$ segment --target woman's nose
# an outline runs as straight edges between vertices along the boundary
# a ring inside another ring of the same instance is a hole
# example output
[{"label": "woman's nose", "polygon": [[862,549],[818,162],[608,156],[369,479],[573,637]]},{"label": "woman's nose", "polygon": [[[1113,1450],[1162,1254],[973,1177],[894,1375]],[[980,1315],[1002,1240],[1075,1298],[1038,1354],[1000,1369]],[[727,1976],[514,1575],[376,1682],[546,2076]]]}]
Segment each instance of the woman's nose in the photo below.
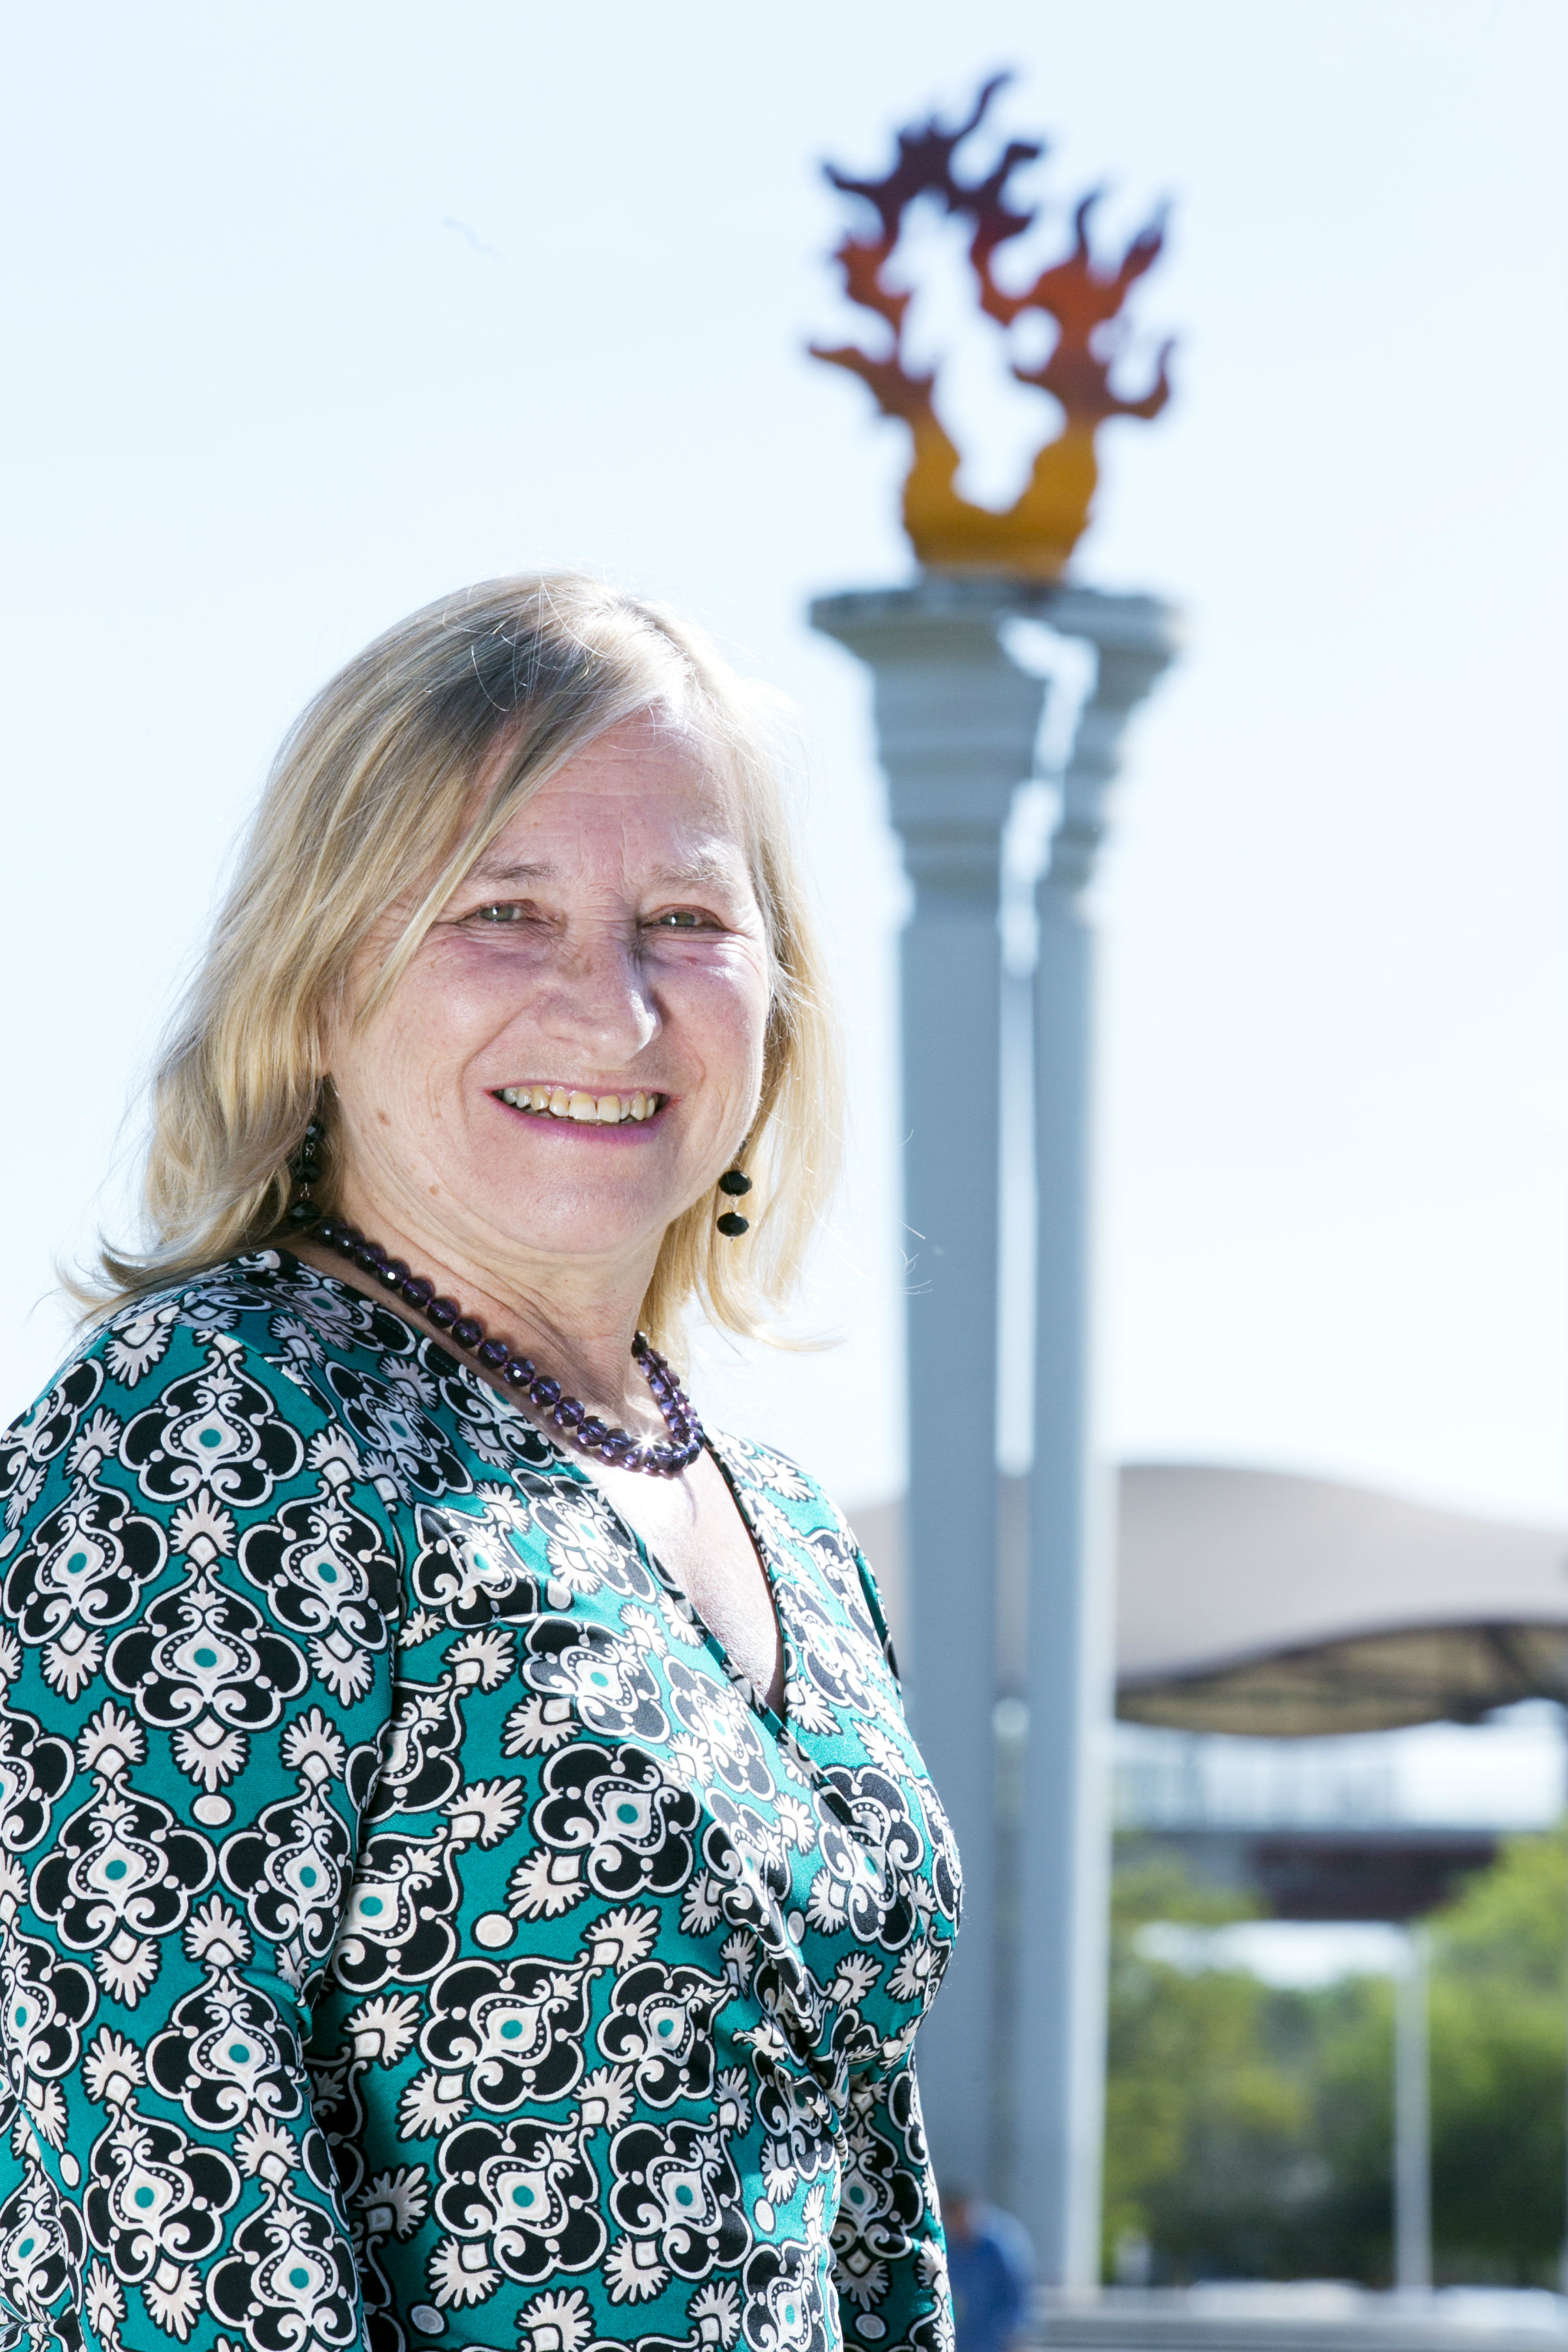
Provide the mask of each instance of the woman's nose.
[{"label": "woman's nose", "polygon": [[571,1045],[604,1066],[626,1065],[644,1050],[659,1028],[659,1018],[637,960],[623,938],[601,935],[565,940],[549,970],[532,1007],[534,1021],[544,1034]]}]

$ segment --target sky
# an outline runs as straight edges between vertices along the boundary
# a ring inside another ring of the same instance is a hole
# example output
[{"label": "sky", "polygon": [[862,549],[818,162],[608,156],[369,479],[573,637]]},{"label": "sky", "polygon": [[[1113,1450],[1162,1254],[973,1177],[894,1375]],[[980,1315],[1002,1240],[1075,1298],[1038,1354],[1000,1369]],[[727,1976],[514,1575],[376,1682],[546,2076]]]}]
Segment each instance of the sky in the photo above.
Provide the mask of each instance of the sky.
[{"label": "sky", "polygon": [[[852,1081],[848,1178],[798,1318],[837,1346],[790,1353],[700,1349],[699,1391],[717,1415],[798,1453],[850,1507],[902,1487],[901,1305],[911,1273],[899,1216],[895,968],[904,889],[875,761],[865,676],[804,620],[813,594],[910,576],[896,511],[903,445],[856,382],[804,356],[847,323],[826,258],[845,216],[818,164],[882,171],[894,129],[1013,66],[999,128],[1047,138],[1039,250],[1059,249],[1069,201],[1103,184],[1108,236],[1171,205],[1168,253],[1135,297],[1140,335],[1179,340],[1167,415],[1105,434],[1103,489],[1076,576],[1179,604],[1186,651],[1135,726],[1101,886],[1100,1440],[1110,1458],[1224,1461],[1323,1472],[1519,1519],[1568,1519],[1568,930],[1563,635],[1567,194],[1560,118],[1568,17],[1553,0],[1096,0],[1096,6],[878,0],[574,9],[478,0],[446,14],[393,0],[280,0],[265,11],[88,1],[13,18],[4,98],[6,522],[4,990],[11,1116],[1,1167],[0,1394],[19,1410],[65,1347],[52,1268],[130,1218],[140,1084],[282,729],[332,667],[401,614],[462,583],[522,568],[584,565],[693,613],[799,711],[798,814],[847,1019]],[[959,297],[951,243],[925,224],[919,331],[953,354],[940,392],[980,497],[1005,498],[1040,419]]]}]

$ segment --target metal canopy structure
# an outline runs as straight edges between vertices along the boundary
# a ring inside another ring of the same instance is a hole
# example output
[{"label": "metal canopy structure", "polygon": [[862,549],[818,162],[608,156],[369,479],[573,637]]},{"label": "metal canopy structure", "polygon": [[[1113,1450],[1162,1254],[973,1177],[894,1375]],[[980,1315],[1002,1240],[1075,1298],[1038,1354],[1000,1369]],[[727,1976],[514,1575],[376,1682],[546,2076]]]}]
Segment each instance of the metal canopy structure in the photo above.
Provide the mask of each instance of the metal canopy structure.
[{"label": "metal canopy structure", "polygon": [[1120,1475],[1118,1712],[1123,1718],[1186,1730],[1290,1738],[1388,1729],[1435,1720],[1476,1722],[1496,1708],[1531,1697],[1568,1703],[1568,1531],[1504,1524],[1419,1505],[1348,1484],[1273,1472],[1211,1465],[1125,1465]]}]

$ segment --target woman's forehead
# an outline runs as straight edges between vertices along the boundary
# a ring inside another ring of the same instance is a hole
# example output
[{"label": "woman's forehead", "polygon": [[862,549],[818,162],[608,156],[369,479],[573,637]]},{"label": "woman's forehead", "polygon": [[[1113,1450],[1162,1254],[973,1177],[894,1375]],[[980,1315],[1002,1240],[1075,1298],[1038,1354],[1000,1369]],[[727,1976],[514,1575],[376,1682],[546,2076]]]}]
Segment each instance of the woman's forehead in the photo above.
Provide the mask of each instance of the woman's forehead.
[{"label": "woman's forehead", "polygon": [[749,868],[747,839],[734,784],[718,772],[701,742],[684,730],[663,728],[638,731],[620,730],[589,746],[543,783],[503,824],[471,870],[477,876],[521,878],[518,869],[545,864],[566,870],[609,858],[628,859],[640,868],[671,866],[691,879],[718,879]]}]

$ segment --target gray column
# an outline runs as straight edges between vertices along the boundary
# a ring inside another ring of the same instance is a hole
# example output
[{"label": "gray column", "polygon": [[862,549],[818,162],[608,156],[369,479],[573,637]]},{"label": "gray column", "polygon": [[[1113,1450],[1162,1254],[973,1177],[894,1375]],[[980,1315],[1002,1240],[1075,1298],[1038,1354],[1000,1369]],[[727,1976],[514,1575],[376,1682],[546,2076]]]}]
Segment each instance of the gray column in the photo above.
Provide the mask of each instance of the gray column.
[{"label": "gray column", "polygon": [[1091,641],[1099,656],[1096,686],[1085,704],[1063,782],[1063,803],[1037,896],[1040,950],[1035,987],[1036,1150],[1038,1197],[1034,1468],[1031,1474],[1028,1738],[1021,1836],[1016,2209],[1034,2239],[1043,2284],[1085,2290],[1099,2280],[1110,1851],[1109,1735],[1113,1708],[1114,1565],[1109,1474],[1097,1471],[1091,1453],[1091,1146],[1094,1046],[1094,938],[1082,904],[1107,824],[1106,804],[1128,719],[1175,648],[1171,614],[1154,599],[1063,589],[1037,609],[1056,631]]},{"label": "gray column", "polygon": [[1045,685],[1017,670],[998,645],[997,625],[1015,607],[984,583],[928,579],[907,590],[836,595],[813,604],[812,622],[857,654],[873,670],[879,748],[915,900],[902,945],[904,1208],[908,1255],[910,1655],[902,1663],[911,1721],[958,1839],[964,1878],[964,1925],[949,1979],[920,2039],[921,2100],[939,2177],[982,2193],[991,2183],[991,2081],[996,1990],[994,1709],[995,1690],[996,1394],[1001,835],[1016,787],[1031,774]]}]

